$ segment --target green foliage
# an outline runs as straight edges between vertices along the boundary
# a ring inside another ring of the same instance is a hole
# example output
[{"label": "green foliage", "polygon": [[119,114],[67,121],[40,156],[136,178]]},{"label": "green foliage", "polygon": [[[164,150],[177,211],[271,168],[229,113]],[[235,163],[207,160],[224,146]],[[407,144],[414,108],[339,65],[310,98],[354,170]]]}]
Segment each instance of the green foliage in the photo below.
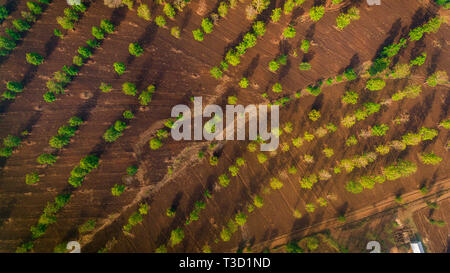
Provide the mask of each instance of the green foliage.
[{"label": "green foliage", "polygon": [[78,50],[78,52],[81,58],[85,59],[89,58],[92,54],[92,53],[91,49],[84,47],[79,47]]},{"label": "green foliage", "polygon": [[224,1],[220,2],[218,9],[218,13],[221,17],[225,17],[227,15],[229,6],[226,2],[227,1]]},{"label": "green foliage", "polygon": [[19,146],[21,142],[21,139],[19,137],[11,135],[9,135],[3,139],[3,144],[5,147],[12,148]]},{"label": "green foliage", "polygon": [[387,180],[394,180],[398,179],[402,177],[406,177],[416,172],[417,168],[417,167],[414,163],[407,161],[399,160],[395,163],[387,167],[383,170],[383,173]]},{"label": "green foliage", "polygon": [[137,15],[145,20],[150,21],[151,19],[151,13],[149,8],[147,4],[140,4],[140,5],[137,10]]},{"label": "green foliage", "polygon": [[29,23],[21,19],[17,19],[12,22],[12,23],[16,30],[20,32],[24,32],[29,30],[31,27]]},{"label": "green foliage", "polygon": [[314,204],[310,203],[308,203],[307,205],[306,203],[305,210],[309,213],[313,213],[315,211],[316,207]]},{"label": "green foliage", "polygon": [[136,166],[129,166],[126,170],[127,174],[131,176],[134,176],[138,171],[138,167]]},{"label": "green foliage", "polygon": [[313,175],[306,176],[302,178],[299,182],[302,188],[307,189],[312,189],[313,185],[318,182],[318,178],[317,177],[315,174],[311,174]]},{"label": "green foliage", "polygon": [[184,232],[182,228],[178,228],[176,229],[171,231],[170,242],[172,247],[180,243],[184,238]]},{"label": "green foliage", "polygon": [[353,181],[349,181],[346,185],[346,190],[352,193],[357,194],[363,191],[363,185],[362,187],[361,183]]},{"label": "green foliage", "polygon": [[0,48],[6,49],[7,50],[11,50],[15,48],[16,46],[16,42],[12,40],[2,36],[0,36]]},{"label": "green foliage", "polygon": [[389,129],[389,127],[388,126],[384,124],[379,124],[381,125],[376,125],[371,128],[371,132],[373,136],[384,136]]},{"label": "green foliage", "polygon": [[83,234],[92,231],[95,227],[96,221],[94,220],[88,220],[78,228],[78,230],[79,234]]},{"label": "green foliage", "polygon": [[325,10],[324,6],[315,6],[310,9],[309,13],[311,20],[316,21],[320,20],[323,16],[325,12]]},{"label": "green foliage", "polygon": [[379,73],[385,70],[389,66],[391,61],[389,58],[383,57],[377,57],[379,58],[375,59],[372,65],[369,69],[369,74],[372,76],[374,76]]},{"label": "green foliage", "polygon": [[252,27],[254,34],[258,37],[260,37],[264,35],[266,31],[266,29],[265,25],[263,21],[258,21],[254,23]]},{"label": "green foliage", "polygon": [[281,189],[283,187],[283,183],[277,178],[274,177],[270,179],[270,187],[275,190]]},{"label": "green foliage", "polygon": [[105,36],[105,35],[104,31],[100,28],[95,26],[93,26],[91,31],[93,36],[97,39],[99,40],[103,40]]},{"label": "green foliage", "polygon": [[434,87],[437,85],[446,84],[448,83],[448,77],[446,71],[438,71],[429,76],[426,81],[429,86]]},{"label": "green foliage", "polygon": [[150,141],[150,147],[152,150],[156,150],[162,147],[163,145],[163,144],[159,138],[152,138]]},{"label": "green foliage", "polygon": [[134,1],[132,0],[122,0],[122,4],[126,5],[130,11],[131,10],[133,9]]},{"label": "green foliage", "polygon": [[435,165],[439,164],[442,160],[443,159],[432,152],[428,153],[424,153],[419,155],[419,158],[421,162],[427,165]]},{"label": "green foliage", "polygon": [[248,87],[249,82],[247,78],[245,77],[243,77],[239,83],[239,85],[240,87],[245,89],[246,88]]},{"label": "green foliage", "polygon": [[201,26],[204,32],[207,34],[211,33],[213,30],[213,26],[214,28],[212,21],[208,18],[204,18],[202,21]]},{"label": "green foliage", "polygon": [[176,26],[175,26],[171,28],[171,35],[176,38],[180,38],[180,28]]},{"label": "green foliage", "polygon": [[37,53],[27,53],[26,56],[26,61],[31,64],[37,66],[43,63],[44,58],[40,55]]},{"label": "green foliage", "polygon": [[318,110],[314,109],[312,110],[308,113],[308,117],[313,121],[317,121],[321,116],[320,112]]},{"label": "green foliage", "polygon": [[9,12],[6,6],[2,5],[1,7],[0,5],[0,22],[1,22],[8,17],[9,13]]},{"label": "green foliage", "polygon": [[166,16],[171,19],[175,19],[174,18],[176,14],[176,13],[172,5],[168,3],[167,2],[164,6],[163,10]]},{"label": "green foliage", "polygon": [[124,94],[134,96],[136,96],[137,92],[137,88],[136,88],[135,84],[129,82],[125,82],[122,86],[122,90]]},{"label": "green foliage", "polygon": [[[8,28],[6,28],[5,31],[5,33],[9,35],[12,39],[12,40],[17,41],[21,39],[22,37],[22,35],[18,32],[12,29]],[[10,49],[12,49],[11,47]]]},{"label": "green foliage", "polygon": [[9,90],[15,93],[19,93],[23,91],[23,87],[24,88],[22,83],[9,81],[8,83],[7,81],[6,88]]},{"label": "green foliage", "polygon": [[226,174],[223,174],[218,177],[218,183],[223,187],[227,187],[229,184],[230,180]]},{"label": "green foliage", "polygon": [[215,66],[216,67],[214,67],[210,70],[210,74],[215,78],[218,79],[222,78],[223,72],[219,69],[221,68],[219,68]]},{"label": "green foliage", "polygon": [[25,181],[27,185],[31,185],[36,183],[39,182],[40,179],[38,174],[34,172],[32,173],[26,174],[26,176]]},{"label": "green foliage", "polygon": [[342,100],[341,98],[342,103],[351,104],[356,104],[358,100],[359,96],[356,92],[350,91],[346,91],[346,92],[342,98]]},{"label": "green foliage", "polygon": [[153,95],[156,89],[154,85],[149,85],[146,90],[142,91],[138,98],[140,104],[146,106],[151,102]]},{"label": "green foliage", "polygon": [[374,79],[369,79],[366,83],[366,88],[372,91],[375,91],[380,90],[384,88],[386,84],[381,78],[372,78]]},{"label": "green foliage", "polygon": [[298,246],[298,242],[296,241],[292,241],[285,245],[286,252],[289,253],[304,253],[304,250],[300,247]]},{"label": "green foliage", "polygon": [[[121,62],[115,62],[113,65],[116,72],[119,76],[123,74],[125,72],[126,68],[125,64]],[[133,96],[136,95],[135,93]]]},{"label": "green foliage", "polygon": [[419,132],[420,136],[423,141],[427,140],[431,140],[435,138],[438,134],[438,131],[434,129],[430,129],[425,127],[422,127]]},{"label": "green foliage", "polygon": [[321,90],[320,86],[313,86],[309,85],[306,89],[306,91],[310,93],[310,94],[314,96],[318,96],[321,92]]},{"label": "green foliage", "polygon": [[274,22],[278,22],[280,20],[282,11],[281,8],[277,8],[272,10],[271,19]]},{"label": "green foliage", "polygon": [[306,71],[311,69],[311,65],[307,62],[303,62],[299,64],[299,69],[303,71]]},{"label": "green foliage", "polygon": [[410,65],[415,65],[420,66],[424,64],[427,56],[426,52],[423,52],[423,53],[414,59],[413,58],[410,62]]},{"label": "green foliage", "polygon": [[56,161],[56,157],[57,156],[45,153],[43,154],[42,154],[37,158],[37,162],[40,164],[44,164],[53,165]]},{"label": "green foliage", "polygon": [[282,85],[279,83],[275,83],[272,88],[272,91],[276,93],[278,93],[282,92]]},{"label": "green foliage", "polygon": [[441,126],[448,130],[450,129],[450,119],[448,119],[443,121],[438,125]]},{"label": "green foliage", "polygon": [[197,41],[203,41],[204,37],[204,32],[200,29],[196,29],[192,31],[194,38]]},{"label": "green foliage", "polygon": [[112,85],[107,83],[102,82],[100,85],[100,87],[99,87],[102,92],[106,93],[111,92],[112,88]]},{"label": "green foliage", "polygon": [[142,47],[137,43],[130,43],[129,46],[129,53],[134,56],[138,57],[142,55],[144,51]]},{"label": "green foliage", "polygon": [[125,185],[121,185],[115,184],[111,190],[113,196],[119,196],[123,193],[125,189]]},{"label": "green foliage", "polygon": [[357,144],[358,142],[358,141],[355,135],[353,135],[347,138],[345,143],[347,147],[348,146],[352,146]]},{"label": "green foliage", "polygon": [[123,112],[122,116],[126,119],[133,119],[134,117],[134,115],[131,111],[127,110]]},{"label": "green foliage", "polygon": [[290,26],[289,26],[285,28],[283,32],[283,37],[286,38],[294,38],[296,34],[296,31],[294,27]]},{"label": "green foliage", "polygon": [[235,221],[239,226],[243,226],[246,223],[247,219],[247,215],[241,212],[242,213],[237,213],[235,216]]},{"label": "green foliage", "polygon": [[163,27],[167,24],[166,21],[163,16],[157,16],[155,19],[155,23],[158,25],[156,26]]},{"label": "green foliage", "polygon": [[301,41],[301,47],[300,45],[301,50],[305,53],[308,53],[310,45],[310,41],[309,40],[305,40],[305,39]]},{"label": "green foliage", "polygon": [[105,19],[101,21],[100,26],[101,30],[105,33],[110,34],[114,32],[115,31],[115,27],[114,27],[113,23],[108,20]]}]

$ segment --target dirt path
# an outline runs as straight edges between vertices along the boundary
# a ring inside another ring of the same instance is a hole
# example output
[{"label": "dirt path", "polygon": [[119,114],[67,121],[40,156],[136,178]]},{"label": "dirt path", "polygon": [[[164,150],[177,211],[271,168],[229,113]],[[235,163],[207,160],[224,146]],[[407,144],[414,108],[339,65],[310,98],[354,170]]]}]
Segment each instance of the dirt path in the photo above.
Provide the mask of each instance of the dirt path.
[{"label": "dirt path", "polygon": [[[271,248],[282,245],[287,244],[291,239],[296,237],[300,234],[310,234],[328,228],[336,228],[342,225],[336,217],[315,224],[306,228],[294,231],[294,232],[284,234],[269,240],[264,241],[256,244],[252,247],[253,250],[258,251],[266,247]],[[440,181],[433,185],[433,189],[425,196],[418,190],[410,192],[402,196],[405,202],[403,206],[408,206],[408,209],[415,211],[427,206],[425,202],[419,202],[433,195],[439,195],[435,201],[441,201],[450,198],[450,179],[446,179]],[[367,217],[388,212],[393,209],[393,204],[396,204],[393,196],[378,203],[371,205],[365,207],[349,213],[346,216],[346,224],[359,221]],[[231,249],[230,252],[234,252],[238,249]]]}]

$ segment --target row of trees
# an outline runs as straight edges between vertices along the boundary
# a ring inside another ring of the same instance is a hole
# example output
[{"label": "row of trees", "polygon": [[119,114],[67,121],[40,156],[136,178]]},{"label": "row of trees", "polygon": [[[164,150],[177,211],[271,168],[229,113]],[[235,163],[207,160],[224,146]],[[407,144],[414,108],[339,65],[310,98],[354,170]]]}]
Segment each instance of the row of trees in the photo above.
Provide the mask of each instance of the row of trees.
[{"label": "row of trees", "polygon": [[411,175],[416,172],[417,168],[416,164],[412,162],[407,161],[403,160],[398,160],[397,162],[383,169],[382,174],[380,175],[376,175],[364,176],[355,181],[349,181],[346,185],[346,189],[350,192],[356,194],[361,192],[365,189],[372,189],[376,183],[382,183],[388,180],[395,180],[403,177],[407,177]]},{"label": "row of trees", "polygon": [[44,235],[49,225],[50,225],[56,222],[56,215],[58,211],[59,211],[67,204],[71,197],[71,194],[61,194],[56,196],[53,202],[48,202],[45,208],[38,221],[38,223],[30,228],[31,234],[31,240],[20,245],[16,250],[17,253],[23,253],[31,251],[34,245],[33,241]]},{"label": "row of trees", "polygon": [[84,180],[86,175],[87,175],[94,169],[98,167],[99,163],[99,159],[97,156],[93,155],[88,155],[80,160],[80,163],[72,169],[68,182],[71,185],[76,188],[80,186]]},{"label": "row of trees", "polygon": [[349,9],[348,9],[347,13],[340,13],[336,19],[337,27],[338,29],[342,30],[352,22],[350,21],[359,20],[360,18],[359,12],[358,8],[354,7],[353,7]]},{"label": "row of trees", "polygon": [[108,20],[105,19],[101,21],[100,27],[92,27],[92,34],[95,38],[87,41],[87,46],[82,46],[78,48],[78,55],[75,55],[73,59],[73,65],[68,66],[64,65],[61,71],[55,72],[53,78],[46,83],[48,91],[43,95],[45,101],[50,103],[56,100],[56,95],[64,94],[64,90],[67,85],[72,81],[74,77],[78,75],[79,70],[84,64],[92,55],[94,50],[99,47],[106,34],[110,34],[114,32],[115,28],[113,24]]},{"label": "row of trees", "polygon": [[219,3],[219,4],[216,12],[212,12],[208,17],[203,18],[201,24],[201,28],[196,29],[192,32],[193,36],[196,41],[203,41],[205,33],[206,34],[210,34],[213,30],[215,24],[217,24],[220,18],[226,17],[229,8],[235,8],[237,5],[238,1],[236,0],[224,0]]},{"label": "row of trees", "polygon": [[[49,0],[39,0],[36,2],[32,1],[28,1],[27,4],[28,11],[22,11],[21,13],[22,19],[16,19],[12,21],[14,29],[6,28],[5,31],[9,37],[1,36],[0,39],[0,56],[6,56],[10,54],[12,50],[16,47],[19,40],[21,40],[24,34],[31,29],[31,28],[36,21],[39,15],[43,12],[45,8],[51,1]],[[9,11],[7,10],[6,6],[0,6],[0,21],[2,21],[9,15]]]},{"label": "row of trees", "polygon": [[148,214],[149,207],[147,203],[140,203],[139,206],[138,210],[135,212],[130,216],[126,225],[124,225],[122,229],[125,234],[129,234],[132,228],[143,221],[143,216]]},{"label": "row of trees", "polygon": [[[64,30],[73,30],[75,26],[76,22],[78,22],[81,16],[86,12],[87,8],[86,4],[81,3],[77,5],[73,5],[65,9],[64,10],[64,16],[59,16],[56,18],[57,22],[61,27]],[[54,31],[54,35],[58,37],[63,38],[64,36],[63,31],[55,27]]]},{"label": "row of trees", "polygon": [[219,67],[216,66],[211,69],[210,72],[213,77],[217,79],[222,78],[223,72],[228,70],[228,65],[237,66],[240,62],[240,57],[246,53],[247,49],[254,47],[256,44],[258,37],[262,37],[265,33],[266,29],[263,21],[256,21],[252,26],[252,30],[248,32],[243,36],[243,40],[235,47],[227,51],[225,58],[221,63]]}]

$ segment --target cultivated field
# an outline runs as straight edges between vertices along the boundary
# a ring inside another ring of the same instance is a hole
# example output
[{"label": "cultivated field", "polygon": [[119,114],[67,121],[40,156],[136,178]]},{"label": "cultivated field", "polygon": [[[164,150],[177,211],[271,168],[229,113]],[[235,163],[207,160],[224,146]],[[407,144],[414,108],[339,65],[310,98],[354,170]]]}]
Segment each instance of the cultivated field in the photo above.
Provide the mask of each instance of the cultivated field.
[{"label": "cultivated field", "polygon": [[[448,157],[450,120],[449,109],[449,14],[447,1],[417,0],[382,0],[380,6],[370,6],[363,0],[164,0],[121,1],[125,4],[115,9],[104,5],[118,1],[84,0],[81,5],[71,7],[64,0],[0,1],[0,81],[2,85],[0,107],[0,252],[65,252],[68,241],[78,241],[84,252],[365,252],[367,241],[379,240],[383,252],[409,252],[408,243],[396,241],[395,235],[405,228],[422,241],[429,252],[446,252],[448,248],[450,162]],[[272,152],[260,152],[260,141],[174,141],[170,135],[172,123],[171,108],[179,103],[193,106],[193,98],[202,96],[204,104],[280,104],[279,148]]]}]

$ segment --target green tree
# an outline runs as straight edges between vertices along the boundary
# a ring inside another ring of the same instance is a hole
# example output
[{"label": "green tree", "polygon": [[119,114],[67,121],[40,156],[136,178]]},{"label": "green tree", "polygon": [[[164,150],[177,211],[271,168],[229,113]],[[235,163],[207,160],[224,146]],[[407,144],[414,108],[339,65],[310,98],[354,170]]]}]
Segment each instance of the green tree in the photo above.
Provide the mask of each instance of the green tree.
[{"label": "green tree", "polygon": [[373,136],[384,136],[389,129],[389,127],[388,126],[384,124],[379,124],[381,125],[376,125],[371,128],[371,132]]},{"label": "green tree", "polygon": [[310,64],[307,62],[302,62],[301,64],[300,62],[299,69],[303,71],[307,71],[311,69],[311,64]]},{"label": "green tree", "polygon": [[44,164],[53,165],[56,161],[56,157],[57,156],[45,153],[43,154],[42,154],[37,158],[37,162],[40,164]]},{"label": "green tree", "polygon": [[315,6],[310,9],[309,13],[311,20],[315,21],[319,21],[323,16],[325,12],[325,10],[324,6]]},{"label": "green tree", "polygon": [[104,31],[100,28],[95,26],[93,26],[91,32],[94,37],[99,40],[103,40],[105,36],[105,35]]},{"label": "green tree", "polygon": [[155,23],[158,25],[156,26],[163,27],[166,25],[166,21],[163,16],[156,16],[155,19]]},{"label": "green tree", "polygon": [[40,179],[38,174],[34,172],[32,173],[26,174],[26,176],[25,181],[27,185],[31,185],[36,183],[39,182]]},{"label": "green tree", "polygon": [[204,32],[200,29],[195,29],[197,30],[193,30],[192,32],[195,40],[198,41],[203,41],[204,37]]},{"label": "green tree", "polygon": [[342,103],[351,104],[356,104],[358,100],[359,96],[356,92],[350,91],[346,91],[346,92],[342,98],[342,100],[341,98]]},{"label": "green tree", "polygon": [[137,88],[136,88],[135,84],[129,82],[125,82],[122,86],[122,90],[124,94],[134,96],[136,96],[137,92]]},{"label": "green tree", "polygon": [[208,18],[204,18],[202,21],[201,25],[204,32],[207,34],[211,33],[213,30],[213,25],[212,21]]},{"label": "green tree", "polygon": [[115,184],[111,190],[113,196],[119,196],[123,193],[125,189],[125,185],[121,185]]},{"label": "green tree", "polygon": [[94,220],[88,220],[78,228],[79,233],[82,234],[92,231],[95,227],[96,221]]},{"label": "green tree", "polygon": [[115,28],[112,22],[108,20],[105,19],[101,21],[100,27],[104,32],[108,34],[112,34],[115,30]]},{"label": "green tree", "polygon": [[160,139],[158,138],[152,138],[150,141],[150,147],[152,150],[156,150],[162,147],[163,145]]},{"label": "green tree", "polygon": [[40,55],[37,53],[27,53],[26,56],[26,61],[31,64],[37,66],[43,63],[44,58]]},{"label": "green tree", "polygon": [[247,219],[247,215],[241,212],[235,215],[235,221],[239,226],[243,226],[246,223]]},{"label": "green tree", "polygon": [[290,26],[289,26],[285,28],[283,32],[283,37],[286,38],[294,38],[296,34],[296,31],[294,27]]},{"label": "green tree", "polygon": [[439,164],[442,160],[443,159],[432,152],[429,153],[424,153],[419,155],[419,160],[420,158],[421,162],[427,165],[435,165]]},{"label": "green tree", "polygon": [[[125,64],[121,62],[115,62],[113,65],[116,72],[119,76],[123,74],[125,72],[126,68]],[[136,95],[135,93],[134,95]]]},{"label": "green tree", "polygon": [[174,9],[170,3],[166,3],[164,6],[163,10],[166,16],[171,19],[175,19],[174,18],[176,14],[175,10]]},{"label": "green tree", "polygon": [[386,84],[381,78],[372,78],[374,79],[369,79],[366,83],[366,88],[372,91],[375,91],[380,90],[384,88]]},{"label": "green tree", "polygon": [[277,8],[272,10],[271,19],[274,22],[278,22],[280,20],[282,11],[281,8]]},{"label": "green tree", "polygon": [[438,71],[429,76],[426,81],[429,86],[434,87],[437,85],[441,85],[449,83],[448,82],[448,77],[446,71]]},{"label": "green tree", "polygon": [[138,57],[142,55],[144,51],[142,47],[137,43],[130,43],[129,46],[129,53],[134,56]]},{"label": "green tree", "polygon": [[170,242],[172,247],[180,243],[184,238],[184,232],[182,228],[178,228],[176,229],[171,231]]},{"label": "green tree", "polygon": [[137,10],[137,15],[145,20],[150,21],[151,19],[151,13],[149,8],[147,4],[140,4],[140,5]]}]

